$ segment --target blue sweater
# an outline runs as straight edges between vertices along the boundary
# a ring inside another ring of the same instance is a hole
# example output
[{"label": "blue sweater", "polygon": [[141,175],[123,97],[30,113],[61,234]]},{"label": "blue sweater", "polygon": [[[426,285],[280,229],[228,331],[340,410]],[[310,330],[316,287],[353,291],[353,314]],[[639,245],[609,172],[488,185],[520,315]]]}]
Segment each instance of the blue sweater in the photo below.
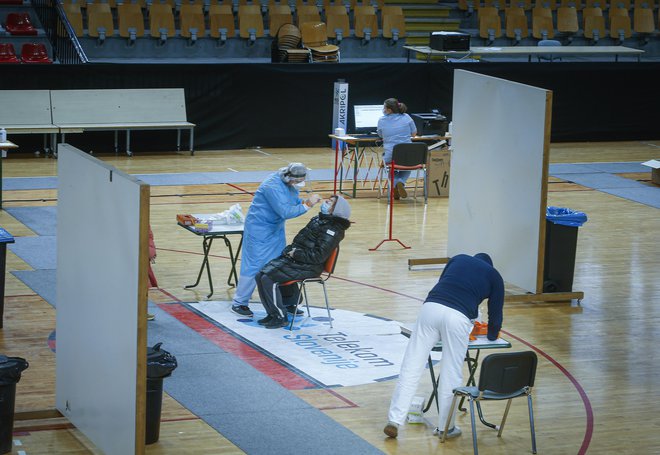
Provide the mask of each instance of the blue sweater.
[{"label": "blue sweater", "polygon": [[478,306],[484,299],[488,298],[488,339],[492,341],[496,339],[502,325],[503,315],[504,287],[503,279],[496,269],[483,260],[468,255],[460,254],[449,260],[442,273],[438,282],[428,294],[426,301],[438,303],[461,312],[470,319],[476,319],[478,315]]}]

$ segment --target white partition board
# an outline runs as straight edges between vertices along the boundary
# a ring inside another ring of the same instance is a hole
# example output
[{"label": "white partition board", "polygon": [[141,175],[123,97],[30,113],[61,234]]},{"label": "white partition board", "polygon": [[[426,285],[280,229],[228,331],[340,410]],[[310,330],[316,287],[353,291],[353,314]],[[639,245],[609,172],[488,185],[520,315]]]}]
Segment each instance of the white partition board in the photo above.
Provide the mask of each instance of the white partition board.
[{"label": "white partition board", "polygon": [[[66,417],[106,454],[125,455],[144,452],[144,424],[137,419],[136,413],[143,416],[144,391],[138,392],[139,377],[146,376],[146,283],[148,213],[141,205],[148,203],[149,186],[67,144],[60,144],[58,161],[57,296],[56,404],[59,411]],[[141,435],[141,444],[136,444],[136,435]],[[145,356],[144,361],[138,363],[139,355]]]},{"label": "white partition board", "polygon": [[542,179],[547,176],[546,135],[550,120],[545,118],[553,95],[550,91],[505,80],[457,69],[454,78],[453,109],[452,170],[448,218],[448,257],[461,253],[472,254],[483,251],[489,253],[505,281],[531,292],[537,291],[541,230],[545,227],[540,223],[546,202],[546,187]]}]

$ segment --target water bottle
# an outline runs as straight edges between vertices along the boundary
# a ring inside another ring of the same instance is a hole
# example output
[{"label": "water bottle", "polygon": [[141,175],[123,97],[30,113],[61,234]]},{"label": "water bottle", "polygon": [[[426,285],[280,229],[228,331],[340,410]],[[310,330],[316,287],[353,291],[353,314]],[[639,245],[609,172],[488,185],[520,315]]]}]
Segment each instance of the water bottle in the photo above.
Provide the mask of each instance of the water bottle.
[{"label": "water bottle", "polygon": [[0,128],[0,142],[6,142],[7,140],[7,134],[5,128]]}]

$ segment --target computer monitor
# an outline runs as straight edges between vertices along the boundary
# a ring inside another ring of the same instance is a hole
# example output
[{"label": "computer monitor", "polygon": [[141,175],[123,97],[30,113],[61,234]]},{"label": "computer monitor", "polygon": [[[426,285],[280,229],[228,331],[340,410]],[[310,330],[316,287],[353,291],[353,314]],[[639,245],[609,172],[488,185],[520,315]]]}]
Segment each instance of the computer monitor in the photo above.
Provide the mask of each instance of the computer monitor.
[{"label": "computer monitor", "polygon": [[354,105],[354,116],[356,132],[361,133],[375,132],[377,129],[378,121],[383,115],[383,107],[382,103],[377,105]]}]

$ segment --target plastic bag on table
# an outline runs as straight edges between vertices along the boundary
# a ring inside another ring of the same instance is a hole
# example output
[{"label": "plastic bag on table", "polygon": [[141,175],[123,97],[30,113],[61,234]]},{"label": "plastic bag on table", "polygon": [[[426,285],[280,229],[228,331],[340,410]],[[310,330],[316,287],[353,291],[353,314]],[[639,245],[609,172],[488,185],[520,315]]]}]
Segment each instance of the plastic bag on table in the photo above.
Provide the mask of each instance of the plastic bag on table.
[{"label": "plastic bag on table", "polygon": [[241,207],[238,203],[233,205],[228,209],[222,212],[209,217],[209,220],[213,220],[213,224],[224,225],[237,225],[245,223],[245,217]]}]

